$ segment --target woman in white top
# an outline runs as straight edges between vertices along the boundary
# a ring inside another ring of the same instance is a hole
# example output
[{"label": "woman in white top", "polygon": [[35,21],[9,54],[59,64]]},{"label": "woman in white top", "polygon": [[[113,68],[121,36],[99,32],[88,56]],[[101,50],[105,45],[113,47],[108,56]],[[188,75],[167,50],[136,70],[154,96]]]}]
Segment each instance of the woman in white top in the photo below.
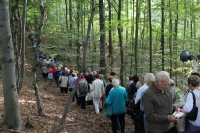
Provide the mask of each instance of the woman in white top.
[{"label": "woman in white top", "polygon": [[[198,111],[197,119],[194,121],[191,120],[187,121],[186,120],[185,131],[182,133],[199,133],[200,131],[200,89],[199,87],[200,83],[200,79],[199,77],[195,75],[191,75],[188,79],[188,86],[193,93],[194,93],[196,100],[196,106],[199,108]],[[183,110],[187,113],[188,113],[192,110],[193,106],[193,98],[192,93],[188,93],[186,100],[186,102],[184,106],[183,105]]]},{"label": "woman in white top", "polygon": [[99,114],[99,104],[101,99],[105,92],[104,85],[103,81],[100,80],[100,78],[99,74],[96,74],[95,77],[95,79],[90,86],[90,93],[93,98],[93,102],[95,109],[96,114]]}]

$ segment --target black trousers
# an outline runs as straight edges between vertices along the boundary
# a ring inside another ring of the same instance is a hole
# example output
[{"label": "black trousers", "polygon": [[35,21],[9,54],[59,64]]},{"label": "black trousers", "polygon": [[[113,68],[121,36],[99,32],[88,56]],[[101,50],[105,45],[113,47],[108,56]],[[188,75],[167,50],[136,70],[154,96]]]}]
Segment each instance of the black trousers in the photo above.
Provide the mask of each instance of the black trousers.
[{"label": "black trousers", "polygon": [[66,87],[60,87],[61,94],[62,93],[66,93],[67,95],[68,91],[68,88]]},{"label": "black trousers", "polygon": [[117,133],[117,123],[118,125],[117,120],[118,117],[121,129],[121,133],[124,133],[125,125],[125,113],[121,113],[123,114],[113,115],[111,117],[112,125],[112,129],[113,133]]},{"label": "black trousers", "polygon": [[[171,133],[171,129],[167,130],[169,131],[163,132],[161,133]],[[150,133],[152,132],[147,132]]]},{"label": "black trousers", "polygon": [[83,96],[79,97],[79,98],[81,109],[84,109],[85,111],[86,104],[85,97],[87,96]]}]

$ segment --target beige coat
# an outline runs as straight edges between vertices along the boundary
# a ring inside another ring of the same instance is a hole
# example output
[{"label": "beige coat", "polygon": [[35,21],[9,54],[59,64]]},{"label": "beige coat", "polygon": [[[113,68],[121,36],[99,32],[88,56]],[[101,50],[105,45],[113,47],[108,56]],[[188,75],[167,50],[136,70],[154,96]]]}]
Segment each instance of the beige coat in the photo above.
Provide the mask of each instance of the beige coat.
[{"label": "beige coat", "polygon": [[58,80],[59,81],[61,82],[59,86],[65,88],[67,88],[68,84],[68,77],[66,76],[60,76]]},{"label": "beige coat", "polygon": [[91,96],[96,98],[100,98],[104,95],[105,91],[104,89],[104,85],[103,81],[102,81],[99,79],[95,79],[91,85],[90,83],[90,92]]}]

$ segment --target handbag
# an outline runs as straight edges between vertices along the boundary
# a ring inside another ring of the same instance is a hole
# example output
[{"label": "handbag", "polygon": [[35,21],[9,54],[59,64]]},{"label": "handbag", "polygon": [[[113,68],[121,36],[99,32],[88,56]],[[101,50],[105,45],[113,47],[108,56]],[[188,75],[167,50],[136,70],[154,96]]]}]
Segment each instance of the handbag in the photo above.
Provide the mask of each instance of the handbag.
[{"label": "handbag", "polygon": [[88,92],[85,98],[85,101],[89,101],[93,100],[92,96],[91,96],[90,92]]},{"label": "handbag", "polygon": [[191,92],[193,97],[193,106],[192,110],[188,113],[187,112],[186,119],[189,120],[195,121],[197,117],[198,111],[198,107],[196,105],[196,100],[195,96],[193,92]]}]

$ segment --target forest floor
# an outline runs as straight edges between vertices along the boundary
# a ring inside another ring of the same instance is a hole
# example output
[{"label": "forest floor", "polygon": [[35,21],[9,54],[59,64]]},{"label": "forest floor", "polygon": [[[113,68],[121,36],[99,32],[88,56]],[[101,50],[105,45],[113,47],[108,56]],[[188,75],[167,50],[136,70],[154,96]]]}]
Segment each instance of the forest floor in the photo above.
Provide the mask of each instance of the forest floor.
[{"label": "forest floor", "polygon": [[[44,117],[38,115],[37,110],[36,99],[34,90],[32,84],[32,75],[31,66],[33,59],[33,52],[29,49],[26,55],[26,62],[25,66],[26,72],[23,87],[18,96],[18,101],[21,113],[22,119],[25,124],[27,120],[27,116],[30,116],[33,128],[28,128],[22,133],[55,133],[58,126],[63,113],[66,106],[67,101],[71,93],[64,95],[60,93],[60,89],[53,84],[49,84],[49,81],[44,81],[41,74],[40,70],[38,70],[38,82],[42,108],[46,116]],[[67,115],[64,125],[63,129],[60,133],[112,133],[111,125],[110,120],[104,117],[105,110],[101,111],[99,115],[95,114],[93,105],[87,105],[85,111],[81,111],[79,106],[76,105],[76,102],[72,102],[70,105],[70,109]],[[126,113],[125,122],[125,133],[134,133],[134,124],[132,119]],[[1,105],[0,112],[0,124],[3,121],[4,107],[3,89],[2,82],[2,75],[0,81],[0,107]],[[1,133],[9,133],[15,131],[10,130],[4,131],[0,130]]]}]

